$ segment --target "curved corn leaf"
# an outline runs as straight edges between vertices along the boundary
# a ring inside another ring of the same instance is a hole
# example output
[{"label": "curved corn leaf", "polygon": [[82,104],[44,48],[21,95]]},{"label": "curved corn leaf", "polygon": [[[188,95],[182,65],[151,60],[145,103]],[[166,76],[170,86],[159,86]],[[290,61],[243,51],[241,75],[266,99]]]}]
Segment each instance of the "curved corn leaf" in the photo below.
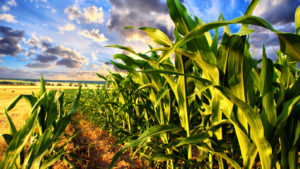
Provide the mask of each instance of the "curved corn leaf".
[{"label": "curved corn leaf", "polygon": [[285,103],[281,112],[279,116],[278,116],[276,133],[281,130],[282,130],[282,128],[286,122],[292,110],[294,105],[298,102],[299,102],[300,98],[300,95],[297,95],[299,96],[293,98],[289,100]]},{"label": "curved corn leaf", "polygon": [[247,119],[249,125],[251,129],[251,133],[250,134],[253,141],[257,147],[261,161],[263,168],[272,168],[272,148],[270,144],[266,139],[264,135],[264,130],[262,122],[260,118],[257,113],[254,112],[252,108],[241,100],[236,97],[230,90],[224,87],[218,86],[215,87],[222,92],[225,97],[226,97],[240,108]]},{"label": "curved corn leaf", "polygon": [[263,54],[261,70],[260,83],[260,92],[262,96],[262,110],[261,117],[264,127],[267,138],[268,138],[273,134],[273,130],[276,124],[277,120],[277,113],[275,107],[272,82],[273,80],[273,72],[274,68],[273,67],[272,60],[268,59],[266,55],[265,48],[264,44],[263,47]]},{"label": "curved corn leaf", "polygon": [[258,5],[259,1],[260,0],[251,0],[251,1],[248,7],[247,8],[246,12],[245,13],[246,17],[247,16],[251,15],[257,5]]},{"label": "curved corn leaf", "polygon": [[5,111],[5,115],[8,121],[9,125],[9,130],[11,135],[14,136],[17,132],[16,128],[13,122],[7,113],[6,109]]},{"label": "curved corn leaf", "polygon": [[[172,44],[170,40],[167,35],[163,32],[161,30],[149,27],[139,27],[134,29],[139,29],[145,31],[143,32],[147,33],[151,40],[160,45],[168,47],[172,46]],[[134,27],[127,26],[129,27],[125,27],[125,29],[129,29]]]},{"label": "curved corn leaf", "polygon": [[70,110],[67,115],[70,115],[77,109],[80,98],[81,92],[81,86],[80,86],[77,93],[76,97],[72,104],[72,106]]},{"label": "curved corn leaf", "polygon": [[105,80],[106,82],[107,78],[106,77],[98,73],[96,73],[98,77]]},{"label": "curved corn leaf", "polygon": [[253,16],[242,16],[244,17],[239,17],[229,21],[218,21],[209,23],[199,26],[196,27],[188,33],[180,40],[173,45],[167,52],[156,61],[156,63],[160,63],[166,59],[170,57],[170,56],[175,50],[175,49],[200,36],[204,33],[210,30],[221,26],[225,26],[227,25],[240,23],[243,24],[250,24],[266,28],[277,34],[280,43],[281,51],[293,58],[299,61],[300,61],[300,48],[298,47],[300,43],[300,35],[289,33],[280,32],[274,29],[271,24],[261,18]]},{"label": "curved corn leaf", "polygon": [[37,101],[31,110],[31,112],[29,116],[26,120],[24,125],[23,126],[15,135],[11,142],[8,146],[3,158],[2,159],[0,163],[0,168],[6,169],[11,168],[15,165],[15,161],[16,161],[18,156],[23,149],[29,138],[31,132],[32,132],[38,113],[37,109],[38,109],[44,99],[46,93],[44,91],[44,94],[40,96],[39,100]]}]

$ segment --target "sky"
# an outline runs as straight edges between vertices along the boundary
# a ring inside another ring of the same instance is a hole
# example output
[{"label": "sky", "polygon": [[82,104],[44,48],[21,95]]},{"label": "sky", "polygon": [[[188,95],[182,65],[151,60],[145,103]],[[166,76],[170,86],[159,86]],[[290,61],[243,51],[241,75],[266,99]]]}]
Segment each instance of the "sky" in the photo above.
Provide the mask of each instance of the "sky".
[{"label": "sky", "polygon": [[[132,29],[124,30],[124,26],[132,26],[136,27],[145,26],[158,28],[164,32],[171,38],[173,37],[174,24],[169,16],[166,0],[0,0],[0,78],[18,78],[39,79],[41,72],[45,79],[58,80],[99,80],[96,75],[96,72],[105,75],[110,71],[119,71],[108,62],[113,59],[113,55],[122,52],[117,49],[104,47],[108,45],[118,44],[131,47],[137,51],[144,52],[149,49],[147,45],[150,41],[148,37],[141,31]],[[193,16],[197,16],[205,23],[216,21],[221,11],[227,21],[228,20],[242,16],[245,12],[251,0],[180,0],[185,6],[189,14]],[[300,3],[300,0],[261,0],[252,15],[261,17],[268,21],[278,30],[286,32],[295,32],[294,14],[297,7]],[[262,44],[265,43],[267,47],[267,55],[274,60],[276,59],[273,50],[279,48],[278,40],[274,33],[258,27],[254,27],[255,31],[250,37],[251,50],[253,57],[259,59],[261,55]],[[231,31],[235,32],[239,29],[239,25],[230,26]]]}]

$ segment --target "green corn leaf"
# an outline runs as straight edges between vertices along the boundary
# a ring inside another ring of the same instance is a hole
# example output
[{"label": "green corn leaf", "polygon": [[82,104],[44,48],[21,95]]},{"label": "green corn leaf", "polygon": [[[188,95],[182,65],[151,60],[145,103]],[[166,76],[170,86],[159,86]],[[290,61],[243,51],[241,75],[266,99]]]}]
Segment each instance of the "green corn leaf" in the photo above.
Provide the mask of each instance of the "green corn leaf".
[{"label": "green corn leaf", "polygon": [[[172,44],[170,40],[166,34],[160,30],[158,29],[147,27],[140,27],[135,29],[139,29],[142,30],[146,33],[147,33],[151,40],[160,45],[169,47],[173,45]],[[125,29],[129,29],[134,27],[125,27]]]},{"label": "green corn leaf", "polygon": [[295,15],[295,24],[296,32],[299,36],[300,34],[300,5],[299,5],[296,10]]},{"label": "green corn leaf", "polygon": [[277,123],[276,127],[277,125],[276,133],[277,133],[282,130],[282,128],[285,124],[288,118],[289,117],[294,105],[298,102],[299,102],[300,98],[300,95],[297,95],[299,96],[293,98],[289,100],[284,104],[283,109],[278,117]]},{"label": "green corn leaf", "polygon": [[2,134],[2,136],[4,139],[7,145],[9,145],[12,139],[13,139],[13,135],[9,134]]},{"label": "green corn leaf", "polygon": [[114,166],[118,159],[123,153],[126,149],[127,148],[123,149],[125,148],[122,149],[114,155],[114,156],[111,162],[110,161],[109,169],[113,169]]},{"label": "green corn leaf", "polygon": [[22,95],[22,96],[26,101],[29,105],[31,109],[33,107],[37,100],[37,98],[32,95]]},{"label": "green corn leaf", "polygon": [[248,7],[247,8],[246,13],[245,11],[245,16],[250,16],[254,10],[257,5],[258,5],[259,1],[260,0],[251,0],[251,1]]},{"label": "green corn leaf", "polygon": [[273,73],[274,69],[273,67],[272,60],[268,59],[266,55],[265,48],[264,44],[263,47],[263,54],[261,70],[260,83],[260,90],[262,97],[262,106],[263,108],[261,116],[262,116],[262,120],[267,138],[269,138],[273,132],[273,128],[275,127],[277,120],[277,113],[275,107],[272,82],[273,80]]},{"label": "green corn leaf", "polygon": [[178,144],[174,145],[177,147],[185,145],[195,144],[194,145],[198,144],[203,143],[211,138],[209,134],[207,133],[201,133],[203,134],[193,135],[191,136],[181,140]]},{"label": "green corn leaf", "polygon": [[13,167],[15,162],[16,161],[18,156],[23,149],[25,145],[29,138],[30,134],[34,128],[34,124],[36,120],[38,113],[37,109],[38,109],[44,99],[45,93],[39,98],[39,99],[33,107],[29,116],[26,120],[24,126],[17,132],[9,145],[6,150],[4,156],[1,161],[0,164],[0,168],[7,169]]},{"label": "green corn leaf", "polygon": [[227,161],[225,162],[227,162],[233,167],[236,169],[241,169],[241,166],[234,160],[229,157],[224,153],[220,152],[214,152],[215,155],[219,156],[224,159]]},{"label": "green corn leaf", "polygon": [[162,98],[166,96],[166,94],[168,94],[170,90],[170,89],[167,88],[163,88],[157,93],[155,102],[154,107],[158,107],[156,106],[160,105],[161,101]]},{"label": "green corn leaf", "polygon": [[41,73],[41,77],[40,84],[41,84],[40,89],[38,96],[40,97],[46,92],[45,83],[43,79],[43,75]]},{"label": "green corn leaf", "polygon": [[105,80],[106,82],[107,78],[106,77],[98,73],[96,73],[98,77]]},{"label": "green corn leaf", "polygon": [[78,90],[78,92],[74,101],[73,102],[72,106],[70,110],[67,115],[70,115],[77,109],[81,94],[81,85]]},{"label": "green corn leaf", "polygon": [[251,133],[250,134],[253,141],[257,147],[262,165],[263,168],[272,168],[272,148],[270,144],[266,139],[264,135],[264,131],[262,122],[259,116],[254,112],[252,108],[241,100],[236,97],[230,90],[224,87],[218,86],[216,86],[217,89],[221,91],[224,95],[226,97],[240,108],[247,119],[249,125],[251,129]]},{"label": "green corn leaf", "polygon": [[48,150],[48,149],[51,145],[51,141],[52,131],[48,129],[38,138],[38,139],[33,149],[33,153],[32,153],[28,163],[26,166],[26,168],[39,168],[44,155]]},{"label": "green corn leaf", "polygon": [[16,128],[13,122],[7,113],[6,109],[5,111],[5,115],[8,121],[9,125],[9,130],[11,135],[14,136],[17,132]]},{"label": "green corn leaf", "polygon": [[[191,32],[197,25],[201,25],[203,24],[199,19],[195,20],[198,22],[193,21],[193,20],[188,14],[186,8],[178,1],[180,0],[167,0],[167,5],[169,9],[170,16],[172,19],[174,23],[176,28],[181,35],[185,36]],[[215,63],[216,59],[215,56],[211,50],[208,42],[212,40],[210,38],[208,41],[204,31],[203,34],[198,34],[198,35],[197,39],[193,39],[189,45],[188,44],[188,49],[193,51],[197,51],[197,52],[202,58],[204,60],[210,63]],[[158,59],[157,63],[161,63]]]},{"label": "green corn leaf", "polygon": [[13,101],[7,106],[5,110],[8,112],[9,111],[15,107],[15,106],[19,101],[22,97],[22,95],[18,95],[20,96],[15,97]]},{"label": "green corn leaf", "polygon": [[197,76],[190,75],[176,72],[175,71],[161,70],[153,69],[151,70],[146,70],[140,71],[138,72],[149,73],[155,73],[166,74],[173,75],[184,76],[191,77],[204,83],[205,84],[207,84],[208,85],[212,83],[208,80],[201,78]]},{"label": "green corn leaf", "polygon": [[157,161],[165,161],[174,160],[179,157],[173,154],[156,154],[158,155],[154,155],[151,159],[152,162],[152,160]]},{"label": "green corn leaf", "polygon": [[55,164],[60,157],[64,154],[64,149],[62,149],[60,150],[51,157],[43,162],[42,161],[42,166],[41,164],[40,169],[46,169],[51,166]]}]

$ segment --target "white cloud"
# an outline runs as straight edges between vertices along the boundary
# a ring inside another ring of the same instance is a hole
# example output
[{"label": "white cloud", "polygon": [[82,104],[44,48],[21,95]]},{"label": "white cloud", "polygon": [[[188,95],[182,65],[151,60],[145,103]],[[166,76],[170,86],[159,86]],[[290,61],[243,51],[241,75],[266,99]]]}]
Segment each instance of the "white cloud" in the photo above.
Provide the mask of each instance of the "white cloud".
[{"label": "white cloud", "polygon": [[87,24],[94,23],[100,23],[100,24],[104,22],[104,15],[102,7],[98,8],[95,6],[88,7],[83,9],[83,11],[82,11],[78,8],[75,6],[69,6],[63,11],[69,16],[67,17],[71,20],[76,20],[78,24],[83,23]]},{"label": "white cloud", "polygon": [[73,24],[69,23],[69,24],[64,25],[66,26],[59,27],[60,34],[61,32],[63,35],[64,31],[71,31],[75,30],[75,26]]},{"label": "white cloud", "polygon": [[6,3],[11,6],[16,6],[17,4],[15,0],[11,0]]},{"label": "white cloud", "polygon": [[81,35],[91,39],[97,42],[103,42],[107,41],[107,39],[104,35],[103,33],[99,34],[99,30],[97,29],[93,29],[89,32],[88,30],[85,30],[79,33]]},{"label": "white cloud", "polygon": [[3,12],[5,12],[11,9],[9,8],[11,7],[9,7],[5,5],[4,4],[1,8]]},{"label": "white cloud", "polygon": [[49,37],[45,36],[40,36],[40,38],[42,41],[46,41],[50,42],[54,41]]},{"label": "white cloud", "polygon": [[58,12],[54,9],[51,9],[52,14],[53,13],[54,13]]},{"label": "white cloud", "polygon": [[103,23],[104,19],[103,18],[103,10],[102,8],[98,8],[94,6],[90,7],[84,9],[84,13],[83,15],[85,19],[86,17],[86,22],[89,23]]},{"label": "white cloud", "polygon": [[1,8],[3,12],[9,11],[11,7],[17,6],[17,4],[15,0],[9,0],[11,1],[7,1],[7,2],[2,4]]},{"label": "white cloud", "polygon": [[9,14],[0,14],[0,20],[3,20],[7,22],[13,23],[17,23],[18,22],[14,17],[13,15]]}]

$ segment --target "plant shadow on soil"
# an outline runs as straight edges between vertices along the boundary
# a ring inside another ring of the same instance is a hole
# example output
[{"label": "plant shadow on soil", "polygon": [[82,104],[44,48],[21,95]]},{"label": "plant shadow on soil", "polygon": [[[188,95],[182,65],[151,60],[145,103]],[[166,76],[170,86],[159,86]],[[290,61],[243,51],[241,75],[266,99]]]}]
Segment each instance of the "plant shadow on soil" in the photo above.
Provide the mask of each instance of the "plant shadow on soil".
[{"label": "plant shadow on soil", "polygon": [[[71,152],[79,159],[77,159],[69,155],[69,159],[77,168],[84,169],[88,168],[89,169],[104,169],[108,168],[110,163],[114,156],[122,147],[118,145],[119,146],[113,146],[115,139],[106,132],[102,130],[98,127],[85,120],[81,115],[77,114],[72,118],[71,122],[67,128],[67,134],[71,135],[79,131],[81,131],[77,136],[73,138],[71,142],[67,146],[67,151]],[[135,159],[131,159],[132,156],[128,150],[119,158],[114,168],[124,169],[127,168],[135,169],[139,169],[143,168],[140,160]],[[61,161],[58,161],[53,168],[65,168]]]}]

